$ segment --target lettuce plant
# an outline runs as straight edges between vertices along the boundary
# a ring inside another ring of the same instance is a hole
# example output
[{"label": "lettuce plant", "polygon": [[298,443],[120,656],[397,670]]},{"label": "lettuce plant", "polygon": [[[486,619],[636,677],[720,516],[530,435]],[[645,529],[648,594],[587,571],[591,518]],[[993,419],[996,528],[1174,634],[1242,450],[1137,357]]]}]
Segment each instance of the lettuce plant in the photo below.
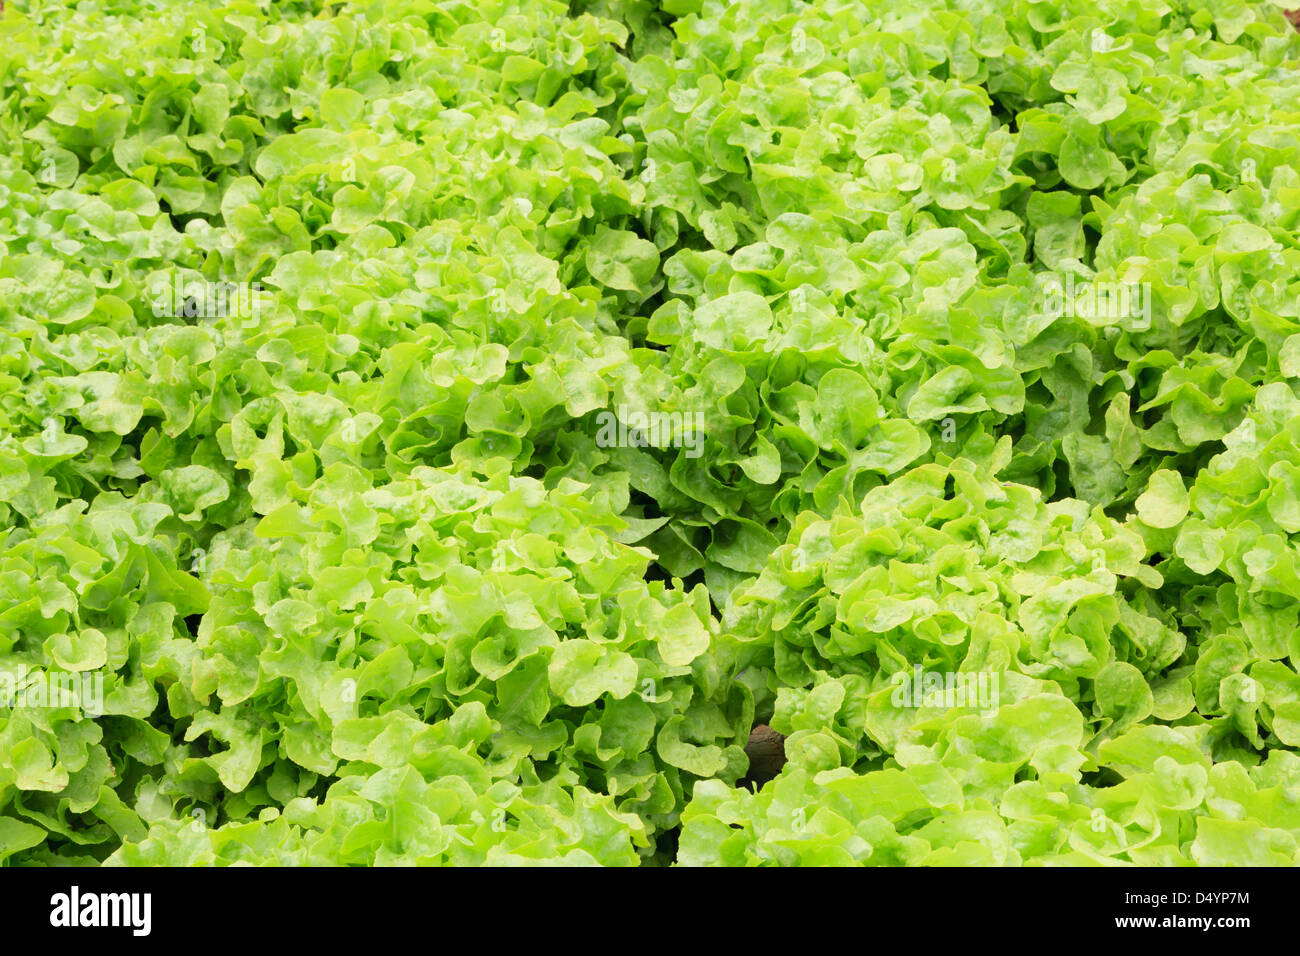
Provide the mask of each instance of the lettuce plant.
[{"label": "lettuce plant", "polygon": [[[353,0],[97,0],[75,3],[8,2],[0,16],[0,857],[8,865],[787,865],[1296,864],[1300,853],[1300,43],[1279,6],[1234,0]],[[745,743],[761,723],[785,736],[786,765],[772,781],[750,779]]]}]

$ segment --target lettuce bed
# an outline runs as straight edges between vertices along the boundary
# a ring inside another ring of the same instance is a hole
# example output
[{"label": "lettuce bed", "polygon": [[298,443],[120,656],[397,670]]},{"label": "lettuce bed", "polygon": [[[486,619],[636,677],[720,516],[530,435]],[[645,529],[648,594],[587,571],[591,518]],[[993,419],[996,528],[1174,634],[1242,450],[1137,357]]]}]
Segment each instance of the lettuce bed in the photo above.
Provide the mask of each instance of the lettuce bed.
[{"label": "lettuce bed", "polygon": [[[1293,864],[1300,860],[1300,172],[1300,40],[1277,7],[1239,0],[735,0],[393,0],[373,2],[9,2],[0,19],[0,863],[56,864]],[[761,788],[747,783],[746,741],[759,723],[785,734],[786,766]]]}]

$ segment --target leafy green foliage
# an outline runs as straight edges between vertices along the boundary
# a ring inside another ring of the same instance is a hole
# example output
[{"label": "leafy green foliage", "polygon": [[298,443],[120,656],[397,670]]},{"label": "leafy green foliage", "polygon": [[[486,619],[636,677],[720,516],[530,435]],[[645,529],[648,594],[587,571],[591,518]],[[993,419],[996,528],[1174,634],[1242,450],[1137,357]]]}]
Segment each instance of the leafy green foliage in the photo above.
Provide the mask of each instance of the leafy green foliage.
[{"label": "leafy green foliage", "polygon": [[[544,0],[97,2],[5,6],[0,32],[0,693],[76,676],[103,680],[99,702],[0,697],[0,864],[48,864],[1293,864],[1300,856],[1300,267],[1300,42],[1277,9],[1253,3],[992,0]],[[698,416],[703,443],[600,440],[601,413]],[[787,735],[785,770],[758,790],[743,788],[749,730],[760,721]],[[911,674],[977,677],[983,701],[898,694]]]}]

